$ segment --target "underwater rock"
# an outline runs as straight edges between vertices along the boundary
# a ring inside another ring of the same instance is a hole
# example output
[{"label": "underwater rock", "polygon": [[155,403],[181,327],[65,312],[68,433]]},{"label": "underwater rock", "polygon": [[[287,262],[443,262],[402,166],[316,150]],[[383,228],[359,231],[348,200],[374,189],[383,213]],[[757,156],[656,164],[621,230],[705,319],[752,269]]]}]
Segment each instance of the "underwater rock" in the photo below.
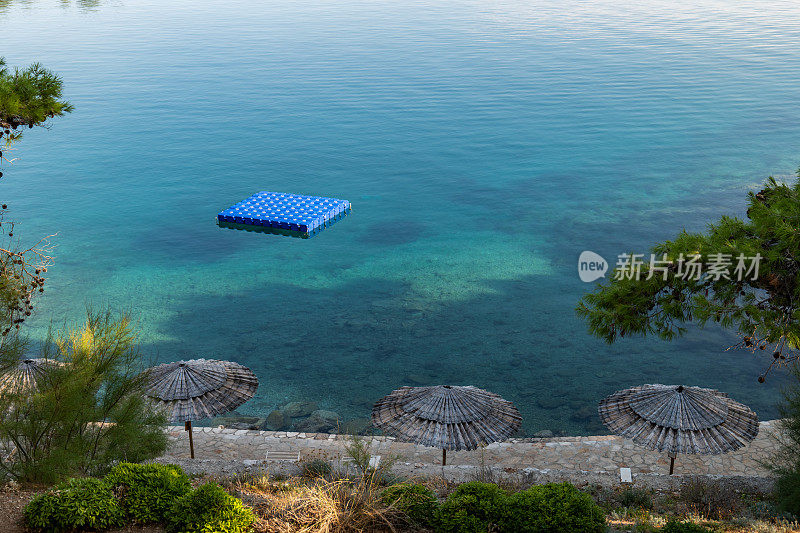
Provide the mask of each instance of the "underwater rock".
[{"label": "underwater rock", "polygon": [[571,418],[577,421],[584,421],[592,419],[596,416],[598,416],[596,407],[585,406],[572,412]]},{"label": "underwater rock", "polygon": [[552,410],[557,408],[563,406],[565,402],[563,398],[561,397],[549,395],[545,395],[537,398],[536,402],[540,408],[548,410]]},{"label": "underwater rock", "polygon": [[280,431],[288,428],[291,424],[291,418],[284,411],[278,410],[272,410],[267,417],[263,425],[262,430]]},{"label": "underwater rock", "polygon": [[352,405],[358,407],[363,408],[371,412],[377,399],[372,397],[362,397],[360,398],[356,398],[352,400]]},{"label": "underwater rock", "polygon": [[[395,246],[410,243],[415,241],[428,231],[427,226],[419,222],[401,219],[397,219],[370,225],[361,238],[362,242],[371,245]],[[391,231],[386,230],[391,227]]]},{"label": "underwater rock", "polygon": [[307,418],[297,421],[294,426],[295,430],[306,433],[319,433],[330,432],[337,429],[339,417],[337,413],[331,411],[321,410],[316,410]]},{"label": "underwater rock", "polygon": [[283,406],[280,410],[282,411],[292,418],[296,418],[308,416],[313,412],[319,408],[316,402],[304,401],[294,401],[296,402],[291,402]]},{"label": "underwater rock", "polygon": [[264,418],[249,416],[238,415],[234,416],[221,416],[213,418],[210,424],[213,428],[221,425],[227,428],[234,429],[252,429],[257,430],[261,428],[265,420]]},{"label": "underwater rock", "polygon": [[570,410],[577,410],[582,408],[586,406],[587,403],[585,399],[573,399],[569,401],[569,406]]},{"label": "underwater rock", "polygon": [[397,354],[397,350],[395,348],[387,347],[377,347],[372,350],[373,355],[373,359],[379,361],[388,359],[395,356]]},{"label": "underwater rock", "polygon": [[433,385],[434,381],[432,377],[426,374],[420,373],[414,373],[408,374],[403,378],[403,384],[409,384],[413,386],[424,386]]},{"label": "underwater rock", "polygon": [[328,431],[334,427],[332,425],[325,421],[309,417],[300,420],[295,423],[293,429],[294,431],[306,433],[323,433]]},{"label": "underwater rock", "polygon": [[350,435],[367,435],[372,433],[372,423],[370,418],[358,418],[356,419],[348,420],[341,425],[338,433]]},{"label": "underwater rock", "polygon": [[337,427],[339,423],[339,417],[338,413],[332,411],[324,410],[317,410],[311,413],[310,418],[314,418],[320,420],[330,423],[333,427]]},{"label": "underwater rock", "polygon": [[549,438],[554,437],[554,435],[553,431],[545,429],[534,433],[533,437],[540,438]]}]

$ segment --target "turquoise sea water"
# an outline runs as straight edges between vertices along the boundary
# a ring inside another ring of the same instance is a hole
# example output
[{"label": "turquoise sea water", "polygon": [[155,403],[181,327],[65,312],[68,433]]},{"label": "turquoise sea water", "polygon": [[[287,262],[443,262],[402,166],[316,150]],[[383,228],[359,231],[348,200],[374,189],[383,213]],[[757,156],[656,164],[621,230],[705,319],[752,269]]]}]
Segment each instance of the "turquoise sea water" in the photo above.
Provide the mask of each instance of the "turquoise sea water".
[{"label": "turquoise sea water", "polygon": [[[641,251],[684,228],[698,230],[723,213],[743,215],[745,194],[770,174],[788,176],[800,165],[800,7],[793,1],[647,1],[635,6],[615,1],[484,1],[156,2],[152,0],[72,2],[0,2],[1,53],[13,66],[39,61],[63,75],[67,95],[77,110],[47,130],[27,130],[0,185],[26,243],[56,231],[56,263],[29,333],[41,340],[48,325],[79,322],[86,304],[132,311],[143,328],[143,355],[162,361],[196,357],[232,359],[252,367],[262,381],[257,397],[239,411],[262,414],[290,400],[310,399],[348,419],[366,417],[374,400],[403,384],[473,384],[496,392],[519,405],[528,435],[544,428],[569,434],[603,431],[595,412],[597,400],[619,388],[655,381],[717,387],[755,408],[762,418],[775,417],[781,373],[759,386],[755,379],[766,363],[745,352],[725,352],[733,337],[716,329],[693,331],[682,340],[627,339],[610,347],[588,335],[573,309],[589,286],[577,278],[577,255],[588,248],[610,259],[627,250]],[[303,240],[218,229],[213,222],[217,212],[261,189],[347,198],[354,205],[352,216],[311,240]]]}]

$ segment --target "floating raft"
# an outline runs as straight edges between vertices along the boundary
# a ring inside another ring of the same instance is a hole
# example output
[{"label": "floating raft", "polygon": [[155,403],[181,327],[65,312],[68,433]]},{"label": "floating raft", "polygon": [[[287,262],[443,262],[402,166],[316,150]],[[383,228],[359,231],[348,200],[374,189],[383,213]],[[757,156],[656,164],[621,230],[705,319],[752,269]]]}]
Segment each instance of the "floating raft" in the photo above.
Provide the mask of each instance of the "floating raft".
[{"label": "floating raft", "polygon": [[259,192],[221,212],[217,216],[217,224],[222,227],[305,238],[310,237],[344,217],[351,211],[351,205],[349,201],[331,198],[272,192]]}]

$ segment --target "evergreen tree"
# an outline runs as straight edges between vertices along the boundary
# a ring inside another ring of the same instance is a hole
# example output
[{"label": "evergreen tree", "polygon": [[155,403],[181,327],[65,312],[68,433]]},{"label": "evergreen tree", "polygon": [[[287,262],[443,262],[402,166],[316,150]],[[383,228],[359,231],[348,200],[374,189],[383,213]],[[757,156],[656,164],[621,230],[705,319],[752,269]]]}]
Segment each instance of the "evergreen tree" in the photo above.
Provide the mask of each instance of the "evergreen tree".
[{"label": "evergreen tree", "polygon": [[767,466],[776,474],[775,495],[780,511],[790,513],[796,517],[800,517],[800,369],[796,365],[792,370],[794,379],[790,385],[784,392],[784,401],[778,406],[781,417],[779,425],[781,431],[776,433],[778,449]]},{"label": "evergreen tree", "polygon": [[[51,263],[50,251],[48,238],[44,238],[31,246],[21,247],[14,231],[15,224],[7,218],[7,203],[1,202],[0,207],[0,296],[0,353],[10,350],[18,353],[21,344],[16,334],[20,326],[33,311],[33,298],[44,290],[45,274]],[[24,69],[9,69],[4,59],[0,57],[0,138],[5,142],[0,144],[0,177],[3,176],[4,165],[14,161],[7,155],[13,144],[21,138],[23,127],[45,126],[50,118],[63,115],[72,111],[73,107],[66,101],[62,100],[62,79],[37,63]]]},{"label": "evergreen tree", "polygon": [[[85,325],[49,339],[41,356],[48,363],[42,363],[33,382],[15,381],[0,388],[0,469],[19,480],[50,483],[76,475],[100,475],[117,461],[138,462],[158,457],[167,448],[166,415],[152,407],[144,393],[146,378],[143,361],[137,348],[137,335],[128,317],[114,318],[108,313],[89,313]],[[14,368],[19,362],[11,352],[0,357],[0,373],[5,373]]]},{"label": "evergreen tree", "polygon": [[[113,319],[109,314],[89,314],[85,326],[48,340],[40,357],[48,360],[34,386],[5,383],[0,390],[0,469],[16,479],[51,483],[71,475],[100,473],[115,461],[140,461],[158,456],[166,448],[165,417],[152,409],[143,392],[145,381],[135,333],[128,318]],[[14,233],[14,223],[6,219],[7,204],[0,204],[0,223],[0,246],[0,374],[13,372],[27,347],[24,338],[19,334],[20,326],[32,312],[34,296],[44,291],[45,274],[52,261],[47,237],[30,247],[20,247]],[[25,69],[9,70],[0,58],[0,132],[6,152],[20,139],[23,127],[46,126],[49,119],[72,111],[72,106],[62,99],[62,80],[37,63]],[[0,150],[0,164],[13,162]]]},{"label": "evergreen tree", "polygon": [[0,124],[3,128],[8,141],[18,138],[19,134],[11,131],[23,126],[33,127],[37,125],[44,125],[48,119],[71,112],[73,108],[69,103],[61,99],[63,84],[61,78],[49,70],[36,63],[24,69],[15,68],[12,72],[7,66],[5,59],[0,56]]},{"label": "evergreen tree", "polygon": [[[680,232],[674,240],[656,244],[652,249],[654,259],[630,254],[614,271],[610,279],[582,298],[576,311],[587,323],[591,333],[611,343],[626,335],[655,335],[667,341],[683,334],[687,323],[705,324],[712,322],[738,333],[742,339],[733,346],[769,355],[768,372],[772,367],[798,360],[800,344],[800,179],[793,184],[781,183],[770,177],[761,192],[748,194],[747,220],[725,216],[703,233]],[[702,275],[686,275],[693,259],[700,264]],[[717,275],[714,267],[728,262],[727,275]],[[640,269],[639,276],[634,275],[635,267]]]}]

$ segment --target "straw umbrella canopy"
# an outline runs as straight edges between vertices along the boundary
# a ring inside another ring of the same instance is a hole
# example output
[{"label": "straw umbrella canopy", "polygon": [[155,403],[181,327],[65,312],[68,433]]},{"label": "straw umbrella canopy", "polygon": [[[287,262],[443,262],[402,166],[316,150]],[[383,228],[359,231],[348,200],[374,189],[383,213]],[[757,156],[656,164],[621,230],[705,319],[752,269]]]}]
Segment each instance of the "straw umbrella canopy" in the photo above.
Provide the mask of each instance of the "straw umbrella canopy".
[{"label": "straw umbrella canopy", "polygon": [[378,401],[372,409],[372,424],[388,434],[409,442],[443,449],[442,464],[446,465],[446,450],[472,450],[482,445],[504,440],[516,432],[521,426],[521,417],[516,407],[510,402],[495,394],[473,386],[457,386],[441,385],[424,387],[401,387]]},{"label": "straw umbrella canopy", "polygon": [[191,458],[194,458],[191,421],[209,418],[232,411],[253,397],[258,386],[258,379],[250,369],[235,362],[205,359],[194,359],[158,365],[146,370],[147,380],[145,394],[157,404],[166,410],[169,420],[173,422],[184,422],[190,437]]},{"label": "straw umbrella canopy", "polygon": [[15,394],[31,392],[36,392],[38,388],[37,382],[42,379],[46,374],[48,369],[61,364],[60,362],[44,358],[21,359],[17,363],[6,367],[0,370],[0,394]]},{"label": "straw umbrella canopy", "polygon": [[647,384],[618,391],[601,401],[598,409],[601,420],[613,433],[632,439],[635,443],[650,449],[668,453],[670,460],[670,475],[674,470],[674,461],[677,454],[717,455],[736,450],[752,441],[758,435],[759,425],[757,415],[748,407],[730,398],[723,392],[706,388],[656,384]]}]

